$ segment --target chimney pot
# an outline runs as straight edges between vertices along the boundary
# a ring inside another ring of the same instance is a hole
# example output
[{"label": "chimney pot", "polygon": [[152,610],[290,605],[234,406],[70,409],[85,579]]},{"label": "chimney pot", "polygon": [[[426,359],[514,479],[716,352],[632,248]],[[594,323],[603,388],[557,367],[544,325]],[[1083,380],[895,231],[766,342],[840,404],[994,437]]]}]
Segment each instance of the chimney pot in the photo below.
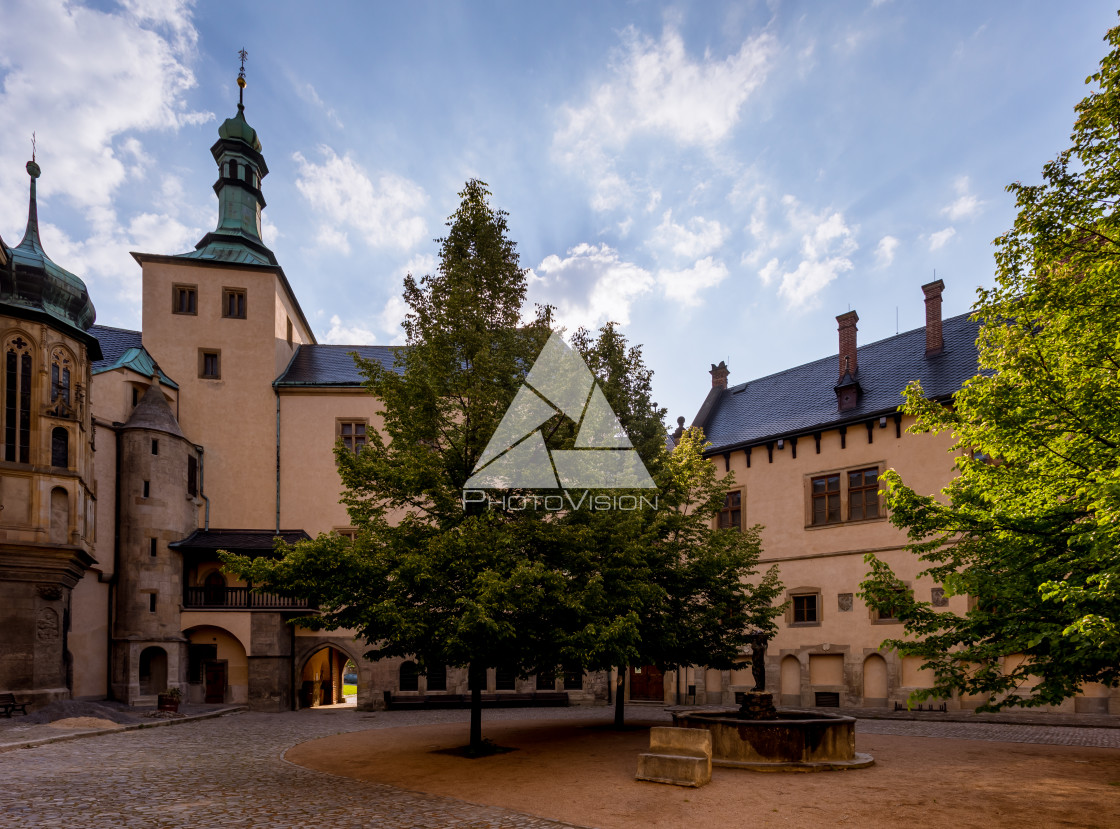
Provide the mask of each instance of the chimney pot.
[{"label": "chimney pot", "polygon": [[843,378],[847,373],[854,377],[858,373],[857,352],[857,330],[858,314],[853,310],[836,317],[839,334],[839,377]]},{"label": "chimney pot", "polygon": [[712,388],[726,389],[728,384],[729,370],[724,360],[717,365],[712,363],[710,372],[712,379]]},{"label": "chimney pot", "polygon": [[925,297],[926,321],[926,356],[934,356],[943,352],[944,346],[942,323],[942,293],[944,289],[944,283],[941,279],[921,286]]}]

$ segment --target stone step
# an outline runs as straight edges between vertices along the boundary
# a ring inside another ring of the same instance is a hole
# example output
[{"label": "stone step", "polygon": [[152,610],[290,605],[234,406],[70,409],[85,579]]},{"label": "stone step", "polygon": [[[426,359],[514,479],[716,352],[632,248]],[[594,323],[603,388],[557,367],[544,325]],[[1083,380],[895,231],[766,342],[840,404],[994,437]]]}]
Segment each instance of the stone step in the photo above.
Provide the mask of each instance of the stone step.
[{"label": "stone step", "polygon": [[639,757],[636,779],[689,787],[700,787],[710,782],[712,765],[710,756],[696,755],[642,753]]}]

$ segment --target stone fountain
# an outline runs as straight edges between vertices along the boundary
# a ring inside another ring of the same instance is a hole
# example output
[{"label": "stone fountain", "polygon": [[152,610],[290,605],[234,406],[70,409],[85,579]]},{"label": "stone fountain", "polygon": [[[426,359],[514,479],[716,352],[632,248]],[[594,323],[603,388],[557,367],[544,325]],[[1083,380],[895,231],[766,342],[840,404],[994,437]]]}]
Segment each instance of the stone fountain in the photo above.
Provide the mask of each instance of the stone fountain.
[{"label": "stone fountain", "polygon": [[752,636],[752,672],[755,682],[754,688],[743,695],[739,709],[726,711],[697,710],[674,713],[674,727],[704,729],[711,733],[713,765],[764,771],[823,771],[869,767],[874,761],[872,756],[855,752],[854,717],[796,710],[775,710],[771,693],[765,692],[765,654],[768,638],[764,632]]}]

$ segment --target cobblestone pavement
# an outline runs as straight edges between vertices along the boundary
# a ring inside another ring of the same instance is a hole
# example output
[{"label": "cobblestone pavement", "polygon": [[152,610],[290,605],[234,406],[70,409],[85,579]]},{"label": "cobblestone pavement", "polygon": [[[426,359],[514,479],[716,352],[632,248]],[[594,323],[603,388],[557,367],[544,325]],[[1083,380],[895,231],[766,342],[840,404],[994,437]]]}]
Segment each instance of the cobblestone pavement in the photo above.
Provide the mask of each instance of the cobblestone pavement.
[{"label": "cobblestone pavement", "polygon": [[935,723],[905,720],[860,719],[856,727],[856,734],[891,735],[1040,744],[1111,748],[1120,748],[1120,730],[1109,728],[1094,728],[1011,724],[943,722]]},{"label": "cobblestone pavement", "polygon": [[[568,825],[506,810],[322,774],[287,763],[281,756],[286,749],[305,740],[347,732],[443,722],[466,722],[467,711],[450,711],[365,713],[349,709],[324,709],[282,714],[243,713],[168,727],[115,733],[0,754],[0,828],[49,826],[97,829],[104,827],[193,827],[271,827],[355,829],[362,827],[456,827],[460,829],[549,829]],[[856,733],[1120,748],[1120,730],[983,723],[935,723],[893,720],[860,720]],[[569,708],[563,709],[485,711],[484,724],[501,720],[584,718],[598,715],[608,722],[612,713],[606,709]],[[669,713],[657,708],[636,707],[626,713],[631,720],[669,722]]]},{"label": "cobblestone pavement", "polygon": [[[0,754],[0,827],[24,829],[43,826],[97,829],[104,827],[192,827],[272,827],[354,829],[369,827],[458,827],[462,829],[550,829],[564,824],[505,810],[326,775],[282,761],[281,752],[299,742],[342,732],[462,719],[465,712],[440,712],[451,716],[373,714],[343,710],[268,714],[245,713],[168,727],[115,733]],[[483,720],[510,719],[513,712],[486,712]],[[579,709],[566,709],[564,715],[580,714]]]}]

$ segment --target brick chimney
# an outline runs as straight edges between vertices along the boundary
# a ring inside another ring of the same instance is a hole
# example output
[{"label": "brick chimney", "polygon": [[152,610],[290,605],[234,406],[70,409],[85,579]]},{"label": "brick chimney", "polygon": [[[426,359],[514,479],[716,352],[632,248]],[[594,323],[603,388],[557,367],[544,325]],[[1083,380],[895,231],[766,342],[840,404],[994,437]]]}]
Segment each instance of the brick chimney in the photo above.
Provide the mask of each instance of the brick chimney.
[{"label": "brick chimney", "polygon": [[944,289],[944,284],[942,280],[937,280],[922,286],[925,297],[926,323],[925,327],[926,335],[926,356],[934,356],[943,352],[944,344],[942,326],[942,293]]},{"label": "brick chimney", "polygon": [[726,389],[728,384],[729,370],[724,360],[717,365],[713,364],[710,371],[712,378],[712,388]]},{"label": "brick chimney", "polygon": [[858,315],[854,310],[836,317],[839,333],[839,368],[838,375],[841,379],[848,375],[854,376],[858,373],[857,354],[857,329]]}]

